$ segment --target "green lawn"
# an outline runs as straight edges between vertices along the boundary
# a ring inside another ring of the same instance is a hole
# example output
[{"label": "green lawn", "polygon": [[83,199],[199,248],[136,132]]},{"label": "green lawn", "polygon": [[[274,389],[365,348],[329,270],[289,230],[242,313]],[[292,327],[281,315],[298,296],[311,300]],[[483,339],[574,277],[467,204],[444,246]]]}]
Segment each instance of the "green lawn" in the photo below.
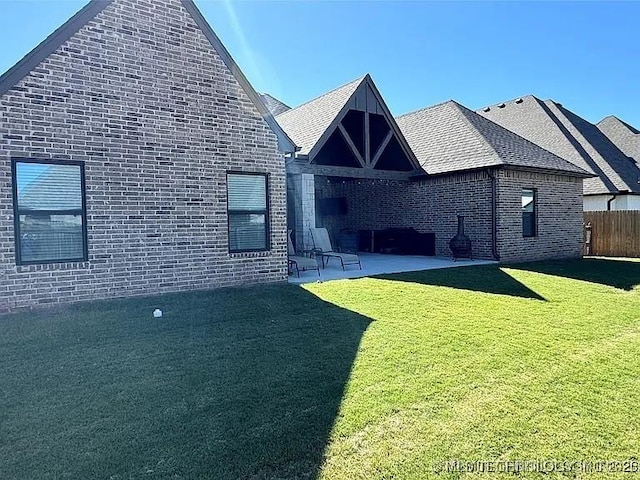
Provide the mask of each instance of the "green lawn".
[{"label": "green lawn", "polygon": [[[296,286],[282,285],[177,294],[151,298],[109,301],[0,317],[0,479],[123,479],[136,478],[287,479],[291,478],[378,479],[466,478],[458,472],[435,473],[449,460],[638,460],[640,450],[640,261],[589,259],[578,261],[535,263],[508,267],[480,266]],[[576,471],[550,474],[520,473],[517,478],[613,478],[612,474],[583,475]],[[151,317],[156,306],[165,311],[161,320]]]}]

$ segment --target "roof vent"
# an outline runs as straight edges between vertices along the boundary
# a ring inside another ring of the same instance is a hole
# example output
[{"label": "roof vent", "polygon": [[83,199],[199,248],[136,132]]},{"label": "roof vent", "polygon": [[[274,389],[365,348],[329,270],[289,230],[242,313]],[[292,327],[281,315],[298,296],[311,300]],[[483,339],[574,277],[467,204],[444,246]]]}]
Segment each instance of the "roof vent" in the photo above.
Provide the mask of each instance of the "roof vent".
[{"label": "roof vent", "polygon": [[519,98],[515,100],[515,103],[518,104],[523,103],[523,99],[521,98]]},{"label": "roof vent", "polygon": [[490,111],[490,107],[487,107],[483,109],[483,112],[488,112]]},{"label": "roof vent", "polygon": [[505,107],[505,103],[502,103],[498,105],[499,108],[503,108]]},{"label": "roof vent", "polygon": [[556,106],[561,107],[562,107],[562,104],[558,102],[553,101],[555,102],[553,102]]}]

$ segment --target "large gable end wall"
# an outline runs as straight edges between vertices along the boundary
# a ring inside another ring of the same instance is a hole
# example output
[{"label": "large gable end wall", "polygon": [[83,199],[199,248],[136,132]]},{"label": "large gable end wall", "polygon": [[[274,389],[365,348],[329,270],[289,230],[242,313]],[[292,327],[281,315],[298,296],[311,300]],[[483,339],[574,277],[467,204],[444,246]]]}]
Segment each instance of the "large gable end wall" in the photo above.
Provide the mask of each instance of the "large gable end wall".
[{"label": "large gable end wall", "polygon": [[309,152],[310,163],[373,170],[406,172],[415,173],[420,171],[419,165],[379,92],[369,75],[366,75]]},{"label": "large gable end wall", "polygon": [[[0,292],[0,305],[25,306],[37,303],[143,294],[285,279],[286,222],[284,157],[277,151],[277,139],[259,110],[200,29],[181,0],[114,0],[0,98],[0,270],[9,285]],[[17,267],[15,263],[10,157],[36,157],[85,161],[89,259],[88,263]],[[269,251],[248,255],[229,255],[226,210],[226,171],[260,172],[269,174],[271,231]]]}]

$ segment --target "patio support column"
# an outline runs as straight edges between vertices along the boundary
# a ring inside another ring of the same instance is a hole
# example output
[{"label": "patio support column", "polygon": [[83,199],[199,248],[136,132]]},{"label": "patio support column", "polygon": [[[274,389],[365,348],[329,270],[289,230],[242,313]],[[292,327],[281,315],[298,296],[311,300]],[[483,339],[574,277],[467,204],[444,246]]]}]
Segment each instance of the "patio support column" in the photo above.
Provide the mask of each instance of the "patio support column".
[{"label": "patio support column", "polygon": [[309,229],[315,227],[315,176],[312,174],[303,173],[301,174],[292,174],[288,175],[288,194],[291,196],[288,202],[289,208],[293,208],[293,214],[296,248],[299,250],[311,248],[313,244],[311,239]]}]

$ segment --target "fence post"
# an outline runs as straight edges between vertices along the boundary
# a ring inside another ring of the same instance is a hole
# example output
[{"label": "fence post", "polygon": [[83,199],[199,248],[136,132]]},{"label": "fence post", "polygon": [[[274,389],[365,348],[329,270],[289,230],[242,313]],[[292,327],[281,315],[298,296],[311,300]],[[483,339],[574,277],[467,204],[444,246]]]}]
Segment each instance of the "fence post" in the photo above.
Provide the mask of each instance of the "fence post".
[{"label": "fence post", "polygon": [[592,227],[591,222],[588,222],[585,226],[585,255],[587,256],[591,254],[591,245],[592,231]]}]

